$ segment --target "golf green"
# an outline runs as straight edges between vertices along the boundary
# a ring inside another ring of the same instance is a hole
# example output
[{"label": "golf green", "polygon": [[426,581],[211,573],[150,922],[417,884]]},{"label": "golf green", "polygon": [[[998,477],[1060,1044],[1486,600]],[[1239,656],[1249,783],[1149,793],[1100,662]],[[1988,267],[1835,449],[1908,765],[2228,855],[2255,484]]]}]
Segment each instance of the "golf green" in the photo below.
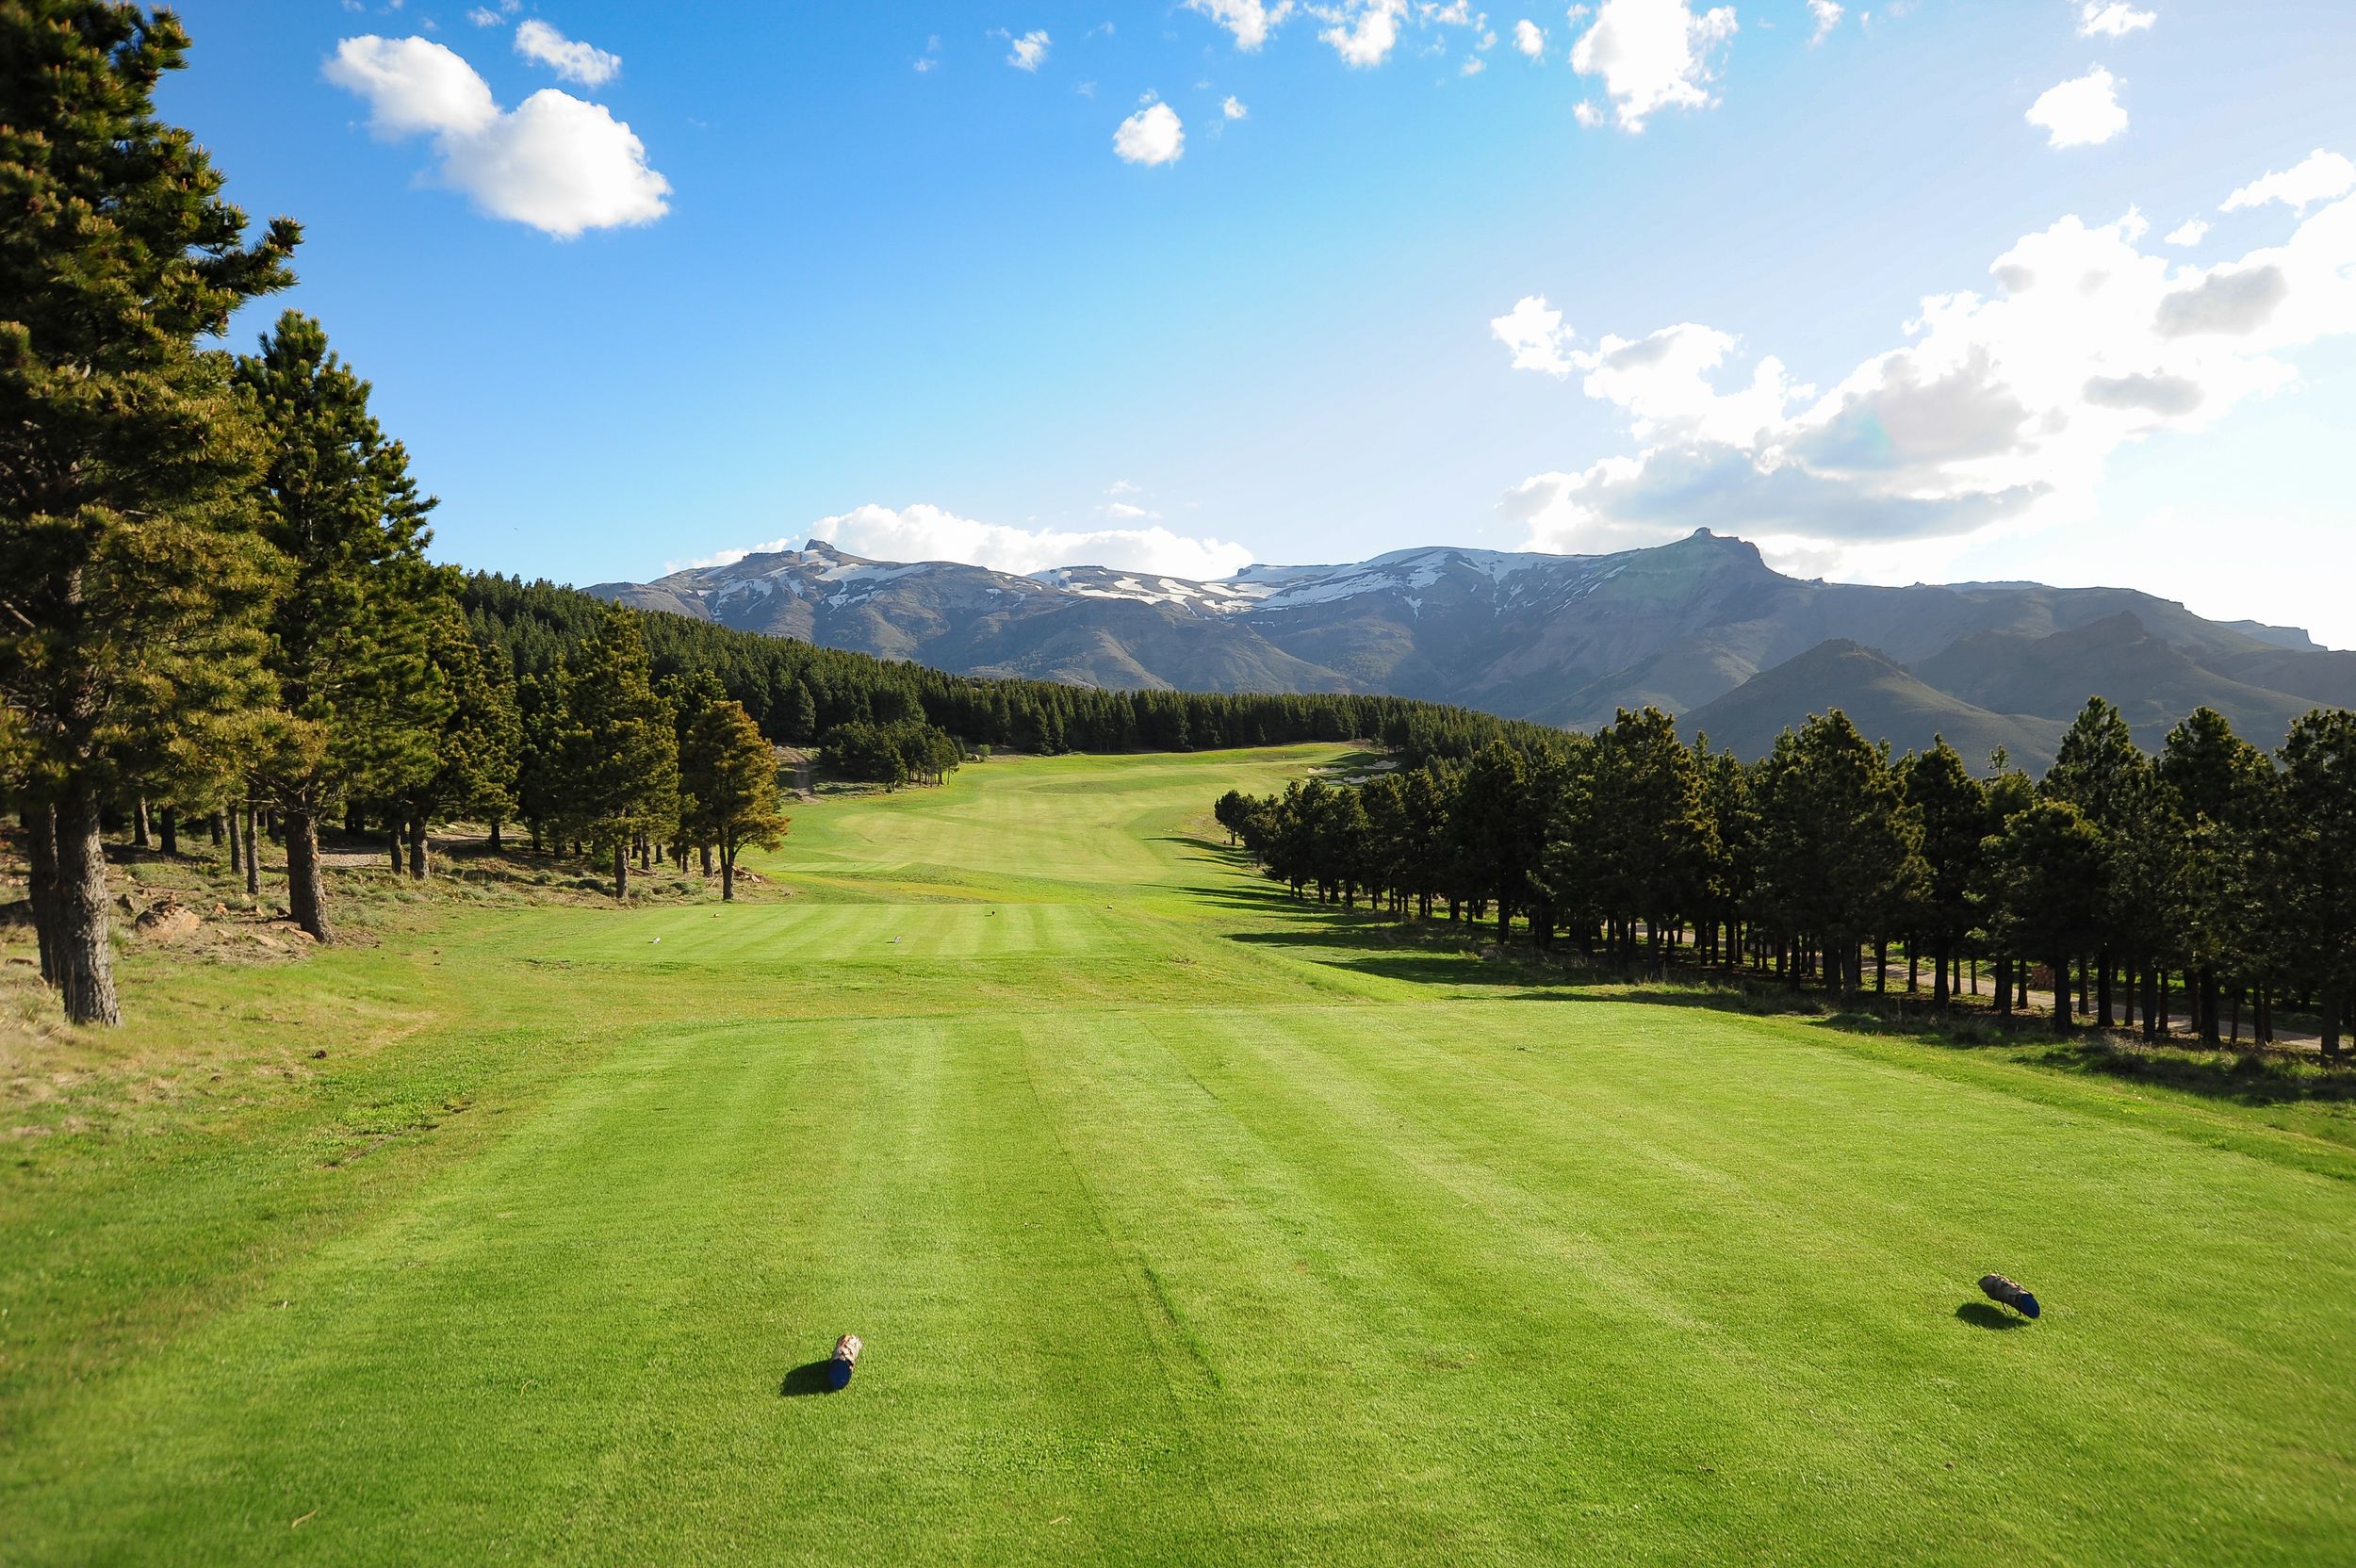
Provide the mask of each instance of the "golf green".
[{"label": "golf green", "polygon": [[[2356,1557],[2356,1152],[2254,1109],[1913,1040],[1563,984],[1461,942],[1398,941],[1370,918],[1291,904],[1226,852],[1206,808],[1228,786],[1265,790],[1343,755],[1333,747],[1184,757],[991,760],[935,789],[806,803],[746,901],[639,907],[408,906],[386,937],[270,969],[130,961],[131,1030],[95,1048],[156,1065],[90,1079],[75,1128],[17,1140],[0,1187],[0,1562],[2326,1562]],[[818,1394],[810,1368],[844,1331],[866,1341],[850,1387]],[[2044,1299],[2035,1325],[1985,1302],[1973,1282],[1997,1269]]]}]

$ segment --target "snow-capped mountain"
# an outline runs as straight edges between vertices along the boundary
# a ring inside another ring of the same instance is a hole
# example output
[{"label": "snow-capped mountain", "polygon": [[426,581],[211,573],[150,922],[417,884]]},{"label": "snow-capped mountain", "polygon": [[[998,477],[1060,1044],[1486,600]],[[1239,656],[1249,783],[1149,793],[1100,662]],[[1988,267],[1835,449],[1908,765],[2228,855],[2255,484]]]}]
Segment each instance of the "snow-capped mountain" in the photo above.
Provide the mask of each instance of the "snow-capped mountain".
[{"label": "snow-capped mountain", "polygon": [[[1941,719],[1972,733],[2000,734],[2031,758],[2094,690],[2119,701],[2148,739],[2201,700],[2214,701],[2262,739],[2295,704],[2356,702],[2356,654],[2327,653],[2295,629],[2206,621],[2177,604],[2126,589],[2059,589],[2022,583],[1879,587],[1794,580],[1769,569],[1749,543],[1703,531],[1674,544],[1596,557],[1428,547],[1336,565],[1255,565],[1218,582],[1094,566],[1058,567],[1023,577],[955,563],[890,563],[859,559],[821,543],[589,592],[633,605],[971,674],[1057,679],[1109,687],[1244,691],[1378,691],[1453,702],[1578,727],[1608,721],[1622,705],[1749,713],[1722,702],[1754,678],[1828,643],[1854,644],[1901,673],[1942,672],[1894,725],[1900,744],[1925,742]],[[2157,654],[2128,655],[2138,637],[2201,675],[2160,678]],[[1804,667],[1864,678],[1859,660],[1825,656]],[[1790,676],[1769,688],[1776,714],[1801,698]],[[2035,691],[2001,672],[2044,668]],[[2134,690],[2138,670],[2168,691]]]}]

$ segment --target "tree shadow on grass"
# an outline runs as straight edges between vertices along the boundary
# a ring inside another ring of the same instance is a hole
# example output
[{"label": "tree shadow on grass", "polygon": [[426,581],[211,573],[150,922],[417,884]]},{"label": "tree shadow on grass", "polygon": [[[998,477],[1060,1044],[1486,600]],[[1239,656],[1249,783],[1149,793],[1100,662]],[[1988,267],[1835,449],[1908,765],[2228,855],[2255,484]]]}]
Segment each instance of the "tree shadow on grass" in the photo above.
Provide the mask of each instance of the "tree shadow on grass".
[{"label": "tree shadow on grass", "polygon": [[[1804,991],[1756,972],[1673,971],[1668,984],[1643,972],[1622,973],[1561,945],[1545,954],[1522,943],[1499,945],[1492,926],[1443,921],[1404,922],[1377,910],[1357,910],[1296,899],[1284,888],[1257,877],[1210,885],[1187,884],[1176,890],[1203,903],[1282,921],[1276,929],[1229,933],[1230,939],[1248,946],[1301,949],[1302,957],[1334,968],[1411,984],[1518,990],[1522,1001],[1686,1007],[1759,1017],[1794,1017],[1848,1032],[1901,1037],[1950,1051],[2009,1051],[2014,1060],[2049,1069],[2125,1079],[2255,1109],[2299,1103],[2356,1104],[2356,1074],[2282,1054],[2137,1046],[2112,1037],[2083,1035],[2055,1039],[2038,1020],[1965,1007],[1942,1014],[1899,992],[1837,1005],[1820,992]],[[1201,847],[1242,873],[1252,870],[1248,852],[1192,836],[1169,841]]]},{"label": "tree shadow on grass", "polygon": [[2149,1084],[2255,1107],[2299,1102],[2356,1104],[2356,1074],[2257,1053],[2204,1052],[2189,1047],[2183,1053],[2123,1046],[2102,1037],[2051,1042],[2025,1059],[2049,1067]]},{"label": "tree shadow on grass", "polygon": [[1170,843],[1195,849],[1234,864],[1242,865],[1240,858],[1246,853],[1237,847],[1199,836],[1180,834],[1159,835],[1150,841]]},{"label": "tree shadow on grass", "polygon": [[1985,1301],[1966,1301],[1956,1308],[1955,1316],[1961,1321],[1983,1329],[1994,1331],[2011,1331],[2028,1327],[2030,1320],[2008,1313],[1992,1303]]},{"label": "tree shadow on grass", "polygon": [[780,1396],[785,1398],[836,1393],[831,1380],[831,1357],[798,1365],[787,1374],[780,1386]]}]

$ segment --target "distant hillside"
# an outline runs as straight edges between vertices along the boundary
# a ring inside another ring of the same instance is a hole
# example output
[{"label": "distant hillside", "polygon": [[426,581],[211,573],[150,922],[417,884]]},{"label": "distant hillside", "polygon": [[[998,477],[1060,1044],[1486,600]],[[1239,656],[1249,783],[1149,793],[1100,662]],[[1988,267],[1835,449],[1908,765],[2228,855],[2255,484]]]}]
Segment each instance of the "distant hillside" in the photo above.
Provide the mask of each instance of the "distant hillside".
[{"label": "distant hillside", "polygon": [[[1982,708],[2068,722],[2092,695],[2103,695],[2120,707],[2139,743],[2153,748],[2184,714],[2203,705],[2225,712],[2245,729],[2272,743],[2315,701],[2247,683],[2203,667],[2183,649],[2151,634],[2134,612],[2123,612],[2101,621],[2040,638],[1995,631],[1966,638],[1914,666],[1913,673],[1931,687]],[[2279,659],[2299,657],[2274,649],[2266,657]]]},{"label": "distant hillside", "polygon": [[[1404,550],[1345,565],[1256,566],[1217,583],[1096,567],[1060,568],[1025,577],[956,564],[864,561],[821,543],[589,592],[648,609],[963,673],[1127,690],[1399,694],[1576,728],[1609,722],[1617,708],[1655,704],[1742,748],[1830,705],[1871,704],[1872,731],[1902,747],[1926,744],[1935,728],[2003,743],[2030,761],[2094,692],[2119,703],[2147,744],[2200,704],[2217,706],[2253,740],[2271,746],[2293,716],[2315,705],[2356,703],[2356,655],[2322,650],[2297,629],[2204,620],[2179,604],[2131,590],[1996,583],[1885,587],[1796,580],[1769,569],[1749,543],[1703,531],[1658,547],[1589,557],[1440,547]],[[1797,663],[1830,644],[1851,649]]]},{"label": "distant hillside", "polygon": [[1976,767],[2001,745],[2014,761],[2037,773],[2052,763],[2065,723],[2033,716],[1994,712],[1933,688],[1877,651],[1845,640],[1829,641],[1751,679],[1734,691],[1685,715],[1681,728],[1689,735],[1708,734],[1713,746],[1750,759],[1769,751],[1780,732],[1807,715],[1841,708],[1864,735],[1920,750],[1940,735]]}]

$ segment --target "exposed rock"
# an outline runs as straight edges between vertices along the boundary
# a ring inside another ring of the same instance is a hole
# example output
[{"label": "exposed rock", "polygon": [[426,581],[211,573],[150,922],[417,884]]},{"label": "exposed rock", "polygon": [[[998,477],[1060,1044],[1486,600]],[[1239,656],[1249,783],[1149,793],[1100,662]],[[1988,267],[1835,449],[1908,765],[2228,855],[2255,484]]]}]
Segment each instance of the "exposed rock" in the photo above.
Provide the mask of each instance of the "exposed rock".
[{"label": "exposed rock", "polygon": [[184,939],[201,930],[203,923],[196,911],[173,900],[165,899],[138,916],[133,923],[138,935],[157,940],[172,941]]}]

